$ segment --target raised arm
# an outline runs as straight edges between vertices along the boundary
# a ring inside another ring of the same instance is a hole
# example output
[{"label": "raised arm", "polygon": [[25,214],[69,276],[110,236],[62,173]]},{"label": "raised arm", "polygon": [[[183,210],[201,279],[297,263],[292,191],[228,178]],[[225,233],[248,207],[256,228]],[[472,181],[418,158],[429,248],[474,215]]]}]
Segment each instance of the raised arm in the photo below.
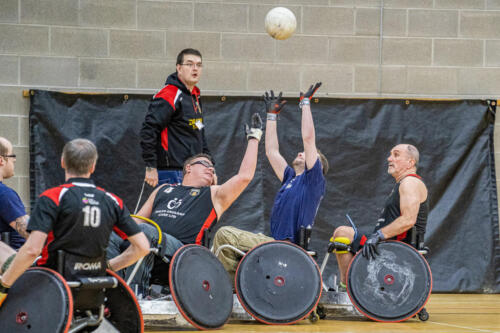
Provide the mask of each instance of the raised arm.
[{"label": "raised arm", "polygon": [[285,100],[281,101],[282,93],[280,93],[277,97],[272,90],[269,93],[265,91],[264,100],[266,106],[267,118],[266,124],[265,145],[266,155],[277,177],[282,181],[284,175],[284,171],[287,165],[286,161],[279,152],[279,144],[277,134],[277,119],[280,112],[286,102]]},{"label": "raised arm", "polygon": [[262,133],[262,121],[259,115],[256,112],[252,117],[252,126],[250,127],[246,124],[246,134],[248,142],[245,154],[241,163],[238,173],[222,185],[213,185],[211,188],[212,201],[218,217],[220,217],[239,196],[251,181],[253,178],[255,171],[257,162],[258,150],[258,146]]},{"label": "raised arm", "polygon": [[307,169],[311,169],[317,161],[318,156],[315,139],[315,130],[310,105],[310,100],[314,94],[321,85],[321,82],[319,82],[314,85],[311,85],[308,91],[304,95],[301,91],[300,96],[300,101],[299,105],[302,111],[301,130],[303,142],[305,156],[306,166]]}]

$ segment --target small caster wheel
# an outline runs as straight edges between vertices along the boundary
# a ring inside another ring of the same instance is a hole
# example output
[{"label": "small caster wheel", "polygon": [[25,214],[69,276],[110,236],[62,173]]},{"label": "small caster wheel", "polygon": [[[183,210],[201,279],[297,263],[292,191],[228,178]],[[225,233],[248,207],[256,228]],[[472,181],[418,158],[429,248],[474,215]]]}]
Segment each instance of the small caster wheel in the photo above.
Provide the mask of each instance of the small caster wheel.
[{"label": "small caster wheel", "polygon": [[322,305],[318,305],[316,309],[316,312],[320,319],[325,319],[326,317],[326,312],[323,306]]},{"label": "small caster wheel", "polygon": [[418,318],[422,321],[427,321],[429,318],[429,313],[427,312],[425,308],[423,308],[418,314]]},{"label": "small caster wheel", "polygon": [[309,316],[309,319],[311,323],[314,323],[320,320],[318,319],[320,318],[317,313],[315,309]]}]

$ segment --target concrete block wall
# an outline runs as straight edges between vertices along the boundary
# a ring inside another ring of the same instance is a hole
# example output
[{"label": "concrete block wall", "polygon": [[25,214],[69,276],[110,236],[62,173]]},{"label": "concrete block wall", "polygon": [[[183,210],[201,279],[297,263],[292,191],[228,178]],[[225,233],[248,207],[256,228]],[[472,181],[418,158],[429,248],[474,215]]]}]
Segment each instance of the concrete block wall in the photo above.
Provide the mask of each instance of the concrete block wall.
[{"label": "concrete block wall", "polygon": [[[222,0],[0,0],[0,134],[13,142],[18,156],[16,176],[6,182],[16,189],[27,204],[29,196],[28,123],[29,99],[22,97],[22,90],[34,88],[66,91],[152,93],[161,87],[167,75],[173,71],[177,52],[186,47],[198,48],[203,54],[204,69],[200,86],[204,95],[259,95],[266,89],[284,90],[286,96],[297,96],[299,90],[318,80],[324,81],[319,96],[344,97],[457,98],[497,98],[500,94],[500,0]],[[297,17],[297,31],[293,37],[284,41],[273,40],[264,32],[264,18],[269,9],[279,5],[291,9]],[[497,153],[500,157],[500,138],[496,136]]]}]

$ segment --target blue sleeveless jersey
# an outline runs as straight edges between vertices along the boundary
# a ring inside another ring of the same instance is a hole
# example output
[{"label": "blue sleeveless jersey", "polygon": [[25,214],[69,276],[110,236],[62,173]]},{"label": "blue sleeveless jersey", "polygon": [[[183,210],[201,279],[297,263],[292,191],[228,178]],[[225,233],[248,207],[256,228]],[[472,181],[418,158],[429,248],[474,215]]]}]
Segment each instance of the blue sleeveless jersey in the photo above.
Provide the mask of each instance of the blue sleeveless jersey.
[{"label": "blue sleeveless jersey", "polygon": [[318,159],[312,168],[307,170],[300,175],[296,176],[294,169],[288,166],[285,168],[282,185],[276,196],[272,210],[270,223],[272,237],[277,240],[290,240],[295,243],[298,239],[298,233],[301,226],[312,226],[318,209],[325,192],[325,179],[322,173],[321,163]]}]

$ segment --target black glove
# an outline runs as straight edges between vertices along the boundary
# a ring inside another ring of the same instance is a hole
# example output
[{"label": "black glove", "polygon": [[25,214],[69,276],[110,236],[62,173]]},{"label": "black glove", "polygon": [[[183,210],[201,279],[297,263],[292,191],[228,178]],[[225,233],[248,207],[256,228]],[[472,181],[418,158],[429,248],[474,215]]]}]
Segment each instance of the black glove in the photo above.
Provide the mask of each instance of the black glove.
[{"label": "black glove", "polygon": [[322,84],[323,83],[319,82],[314,85],[311,85],[307,92],[305,94],[301,92],[300,91],[299,106],[301,107],[306,104],[310,104],[310,101],[309,101]]},{"label": "black glove", "polygon": [[377,247],[378,243],[384,239],[382,232],[379,229],[378,231],[372,234],[367,240],[364,245],[362,249],[362,254],[365,258],[370,259],[370,255],[374,260],[376,256],[375,254],[379,255],[379,253]]},{"label": "black glove", "polygon": [[282,108],[287,101],[285,100],[281,100],[282,96],[282,92],[280,92],[278,96],[275,96],[273,90],[270,90],[268,94],[267,90],[263,96],[263,97],[266,107],[266,112],[271,114],[275,114],[276,115],[280,113]]},{"label": "black glove", "polygon": [[262,121],[260,116],[258,113],[254,113],[252,117],[251,127],[250,128],[248,124],[245,124],[245,130],[246,136],[248,140],[253,139],[257,139],[259,142],[263,132],[262,129]]}]

